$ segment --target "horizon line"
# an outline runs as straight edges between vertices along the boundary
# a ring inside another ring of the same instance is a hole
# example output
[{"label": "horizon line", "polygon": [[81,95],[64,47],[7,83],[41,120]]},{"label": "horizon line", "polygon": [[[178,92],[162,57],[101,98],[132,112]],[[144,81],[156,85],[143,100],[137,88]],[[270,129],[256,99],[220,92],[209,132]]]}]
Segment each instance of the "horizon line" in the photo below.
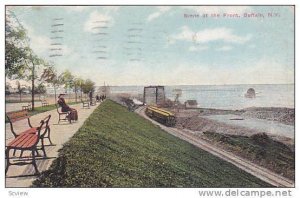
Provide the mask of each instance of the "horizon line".
[{"label": "horizon line", "polygon": [[[295,85],[295,83],[261,83],[257,84],[253,83],[254,84],[250,83],[234,84],[166,84],[168,85],[161,84],[157,84],[137,85],[129,84],[131,85],[109,85],[109,83],[105,85],[108,86],[113,87],[120,86],[222,86],[239,85]],[[103,85],[94,85],[97,86],[105,86]]]}]

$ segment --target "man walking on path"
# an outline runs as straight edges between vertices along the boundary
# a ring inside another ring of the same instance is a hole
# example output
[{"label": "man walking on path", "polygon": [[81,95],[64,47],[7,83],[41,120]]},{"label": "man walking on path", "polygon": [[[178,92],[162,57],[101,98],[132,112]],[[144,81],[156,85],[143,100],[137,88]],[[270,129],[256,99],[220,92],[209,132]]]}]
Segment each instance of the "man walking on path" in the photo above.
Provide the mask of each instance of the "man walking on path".
[{"label": "man walking on path", "polygon": [[89,93],[90,105],[92,105],[93,92],[91,90]]}]

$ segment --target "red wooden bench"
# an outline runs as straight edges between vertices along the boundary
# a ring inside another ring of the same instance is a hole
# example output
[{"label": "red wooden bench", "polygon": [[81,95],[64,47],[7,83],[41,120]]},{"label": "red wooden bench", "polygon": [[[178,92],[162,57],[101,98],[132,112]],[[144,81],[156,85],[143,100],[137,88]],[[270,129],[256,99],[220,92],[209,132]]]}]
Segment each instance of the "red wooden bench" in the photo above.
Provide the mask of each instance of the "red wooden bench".
[{"label": "red wooden bench", "polygon": [[[32,133],[37,131],[37,127],[33,127],[30,121],[30,117],[27,110],[20,110],[22,111],[18,111],[10,112],[6,113],[9,123],[10,123],[11,131],[15,138],[16,138],[20,135],[24,133]],[[16,121],[25,120],[23,119],[27,119],[28,124],[29,128],[26,130],[18,133],[14,131],[13,123],[18,122]],[[49,125],[43,127],[47,127],[47,132],[43,138],[43,139],[46,138],[48,139],[51,145],[53,144],[50,138],[50,133],[51,131]]]},{"label": "red wooden bench", "polygon": [[[36,174],[38,174],[39,173],[36,162],[36,154],[38,154],[38,150],[43,150],[44,154],[44,157],[46,157],[46,154],[43,143],[44,136],[47,132],[49,127],[49,121],[51,117],[51,115],[50,115],[40,121],[40,126],[34,128],[37,130],[33,130],[29,132],[19,134],[19,135],[6,146],[5,154],[6,160],[6,166],[5,173],[7,174],[9,166],[14,165],[24,165],[31,164],[34,166]],[[20,150],[23,154],[23,151],[31,151],[31,152],[32,162],[22,161],[11,163],[9,154],[11,149],[15,150],[13,151]],[[40,149],[38,145],[40,140],[42,140],[42,145]]]}]

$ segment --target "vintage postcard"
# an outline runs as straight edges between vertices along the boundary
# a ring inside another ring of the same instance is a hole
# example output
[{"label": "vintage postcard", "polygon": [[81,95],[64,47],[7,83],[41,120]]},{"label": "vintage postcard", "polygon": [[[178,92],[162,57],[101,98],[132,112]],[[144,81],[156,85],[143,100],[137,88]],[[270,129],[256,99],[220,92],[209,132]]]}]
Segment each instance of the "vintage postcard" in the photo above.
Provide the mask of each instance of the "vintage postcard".
[{"label": "vintage postcard", "polygon": [[[94,5],[77,6],[49,5],[5,5],[5,160],[5,184],[7,188],[21,187],[130,188],[262,188],[276,187],[295,188],[295,6],[289,5],[266,6],[218,5],[208,6],[194,5],[134,6],[124,5],[116,6]],[[209,196],[207,191],[199,191],[201,197]],[[282,189],[280,196],[290,192]],[[250,192],[241,196],[255,196]]]}]

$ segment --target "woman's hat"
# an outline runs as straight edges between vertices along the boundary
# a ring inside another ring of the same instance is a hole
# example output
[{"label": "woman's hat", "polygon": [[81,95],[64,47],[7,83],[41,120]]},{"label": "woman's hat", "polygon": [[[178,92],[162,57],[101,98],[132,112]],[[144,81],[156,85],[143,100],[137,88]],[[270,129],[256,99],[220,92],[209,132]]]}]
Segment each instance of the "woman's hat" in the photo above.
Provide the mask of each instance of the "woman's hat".
[{"label": "woman's hat", "polygon": [[58,97],[65,95],[67,94],[59,94]]}]

